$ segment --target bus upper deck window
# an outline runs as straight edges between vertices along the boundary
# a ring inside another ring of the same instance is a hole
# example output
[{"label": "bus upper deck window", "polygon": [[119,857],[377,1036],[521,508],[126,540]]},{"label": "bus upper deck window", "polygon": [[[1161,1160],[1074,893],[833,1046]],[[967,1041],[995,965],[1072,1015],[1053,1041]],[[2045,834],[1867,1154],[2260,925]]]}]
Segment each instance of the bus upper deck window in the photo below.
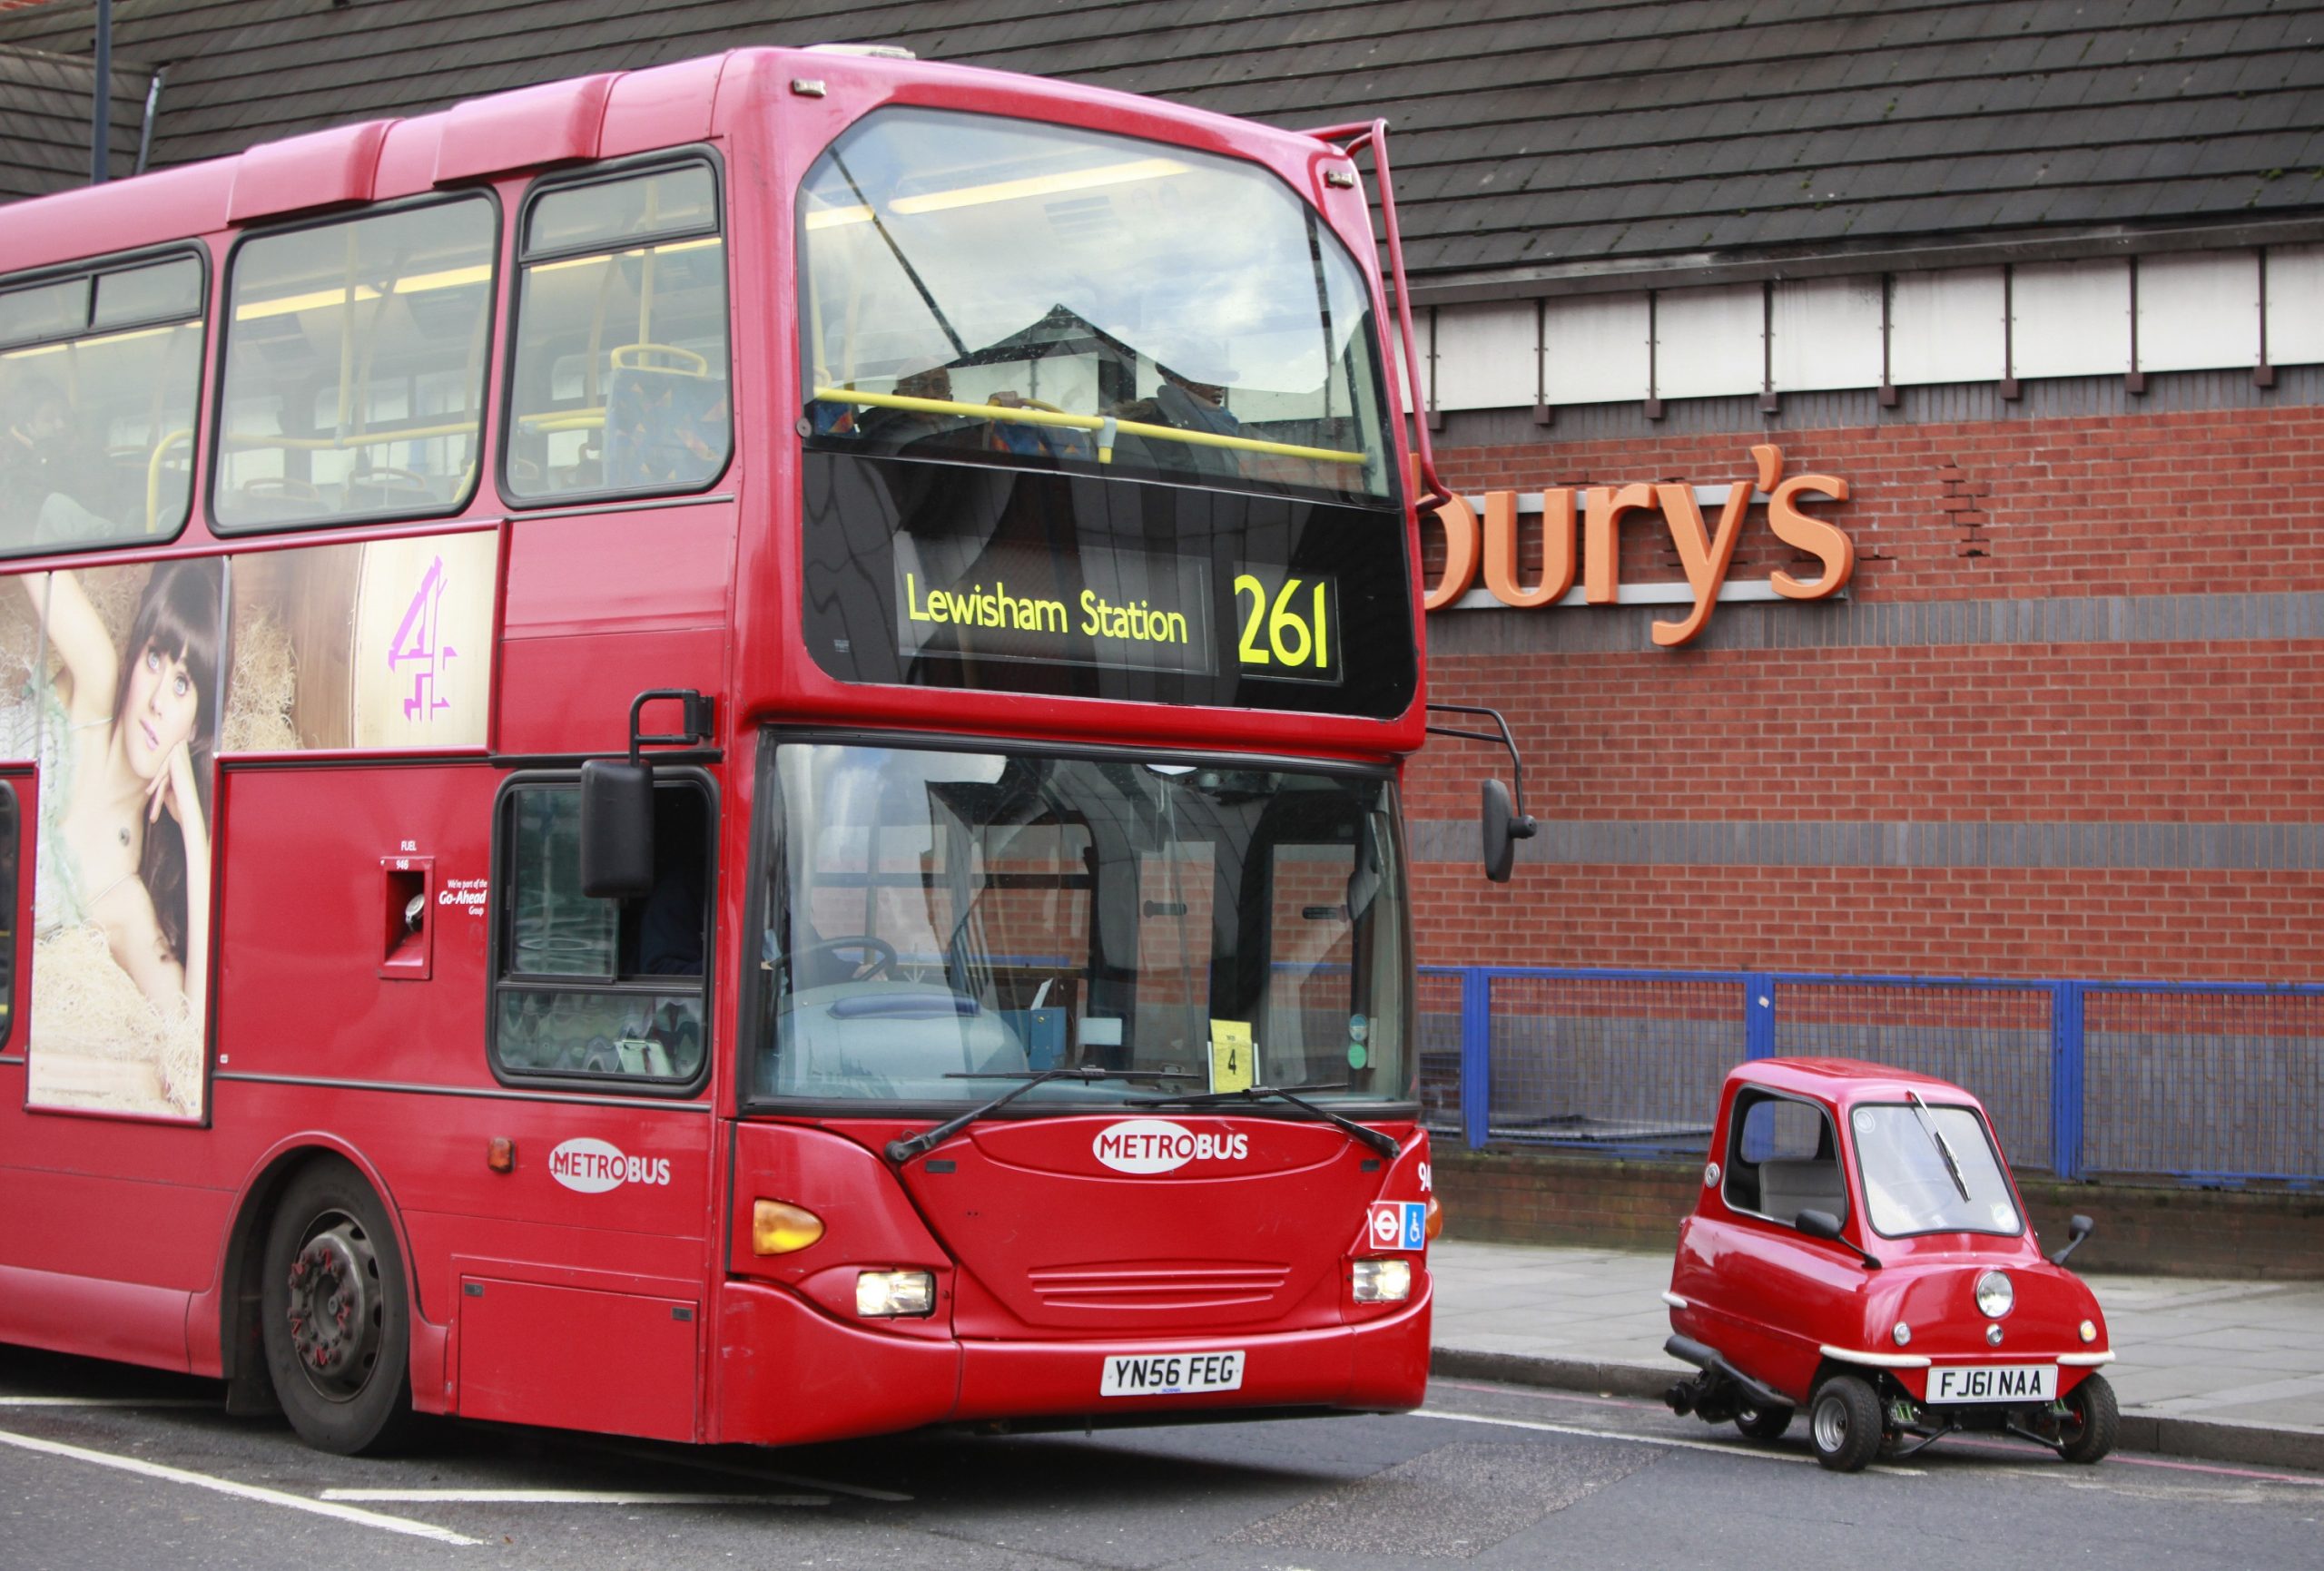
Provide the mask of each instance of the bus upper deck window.
[{"label": "bus upper deck window", "polygon": [[0,290],[0,555],[47,552],[172,537],[186,517],[191,489],[189,457],[202,367],[204,270],[199,259],[182,254],[115,265],[100,264],[72,277]]},{"label": "bus upper deck window", "polygon": [[359,516],[430,516],[458,510],[476,488],[492,306],[496,210],[487,199],[467,198],[260,236],[242,244],[231,264],[222,423],[213,487],[214,517],[226,529],[325,525]]},{"label": "bus upper deck window", "polygon": [[1262,165],[1185,147],[994,116],[894,105],[874,111],[841,135],[807,172],[797,194],[803,426],[812,449],[870,458],[901,457],[1301,494],[1335,502],[1382,504],[1394,496],[1376,329],[1362,270],[1317,211]]},{"label": "bus upper deck window", "polygon": [[732,445],[725,268],[714,172],[705,162],[691,162],[673,167],[544,186],[526,209],[503,483],[511,498],[537,501],[603,495],[676,494],[704,489],[724,471]]}]

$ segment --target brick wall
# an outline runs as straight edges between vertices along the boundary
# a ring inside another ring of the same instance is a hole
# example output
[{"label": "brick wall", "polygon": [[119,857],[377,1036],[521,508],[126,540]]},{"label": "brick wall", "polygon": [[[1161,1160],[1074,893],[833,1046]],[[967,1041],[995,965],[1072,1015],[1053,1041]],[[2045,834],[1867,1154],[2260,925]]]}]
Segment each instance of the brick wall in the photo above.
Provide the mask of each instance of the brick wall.
[{"label": "brick wall", "polygon": [[[2324,819],[2324,636],[2009,642],[1994,637],[1669,650],[1559,649],[1548,619],[1623,615],[1622,612],[1441,612],[1432,618],[1431,698],[1503,707],[1525,753],[1530,809],[1545,820],[1768,824],[2278,825],[2311,832]],[[2212,410],[1454,448],[1441,456],[1447,479],[1462,491],[1665,479],[1718,485],[1750,475],[1749,443],[1777,441],[1787,474],[1824,471],[1849,480],[1848,502],[1811,504],[1856,542],[1855,605],[2249,594],[2297,597],[2324,590],[2324,407],[2290,406]],[[1416,875],[1423,962],[1740,967],[1945,974],[2310,980],[2324,975],[2324,869],[2303,842],[2225,865],[2173,865],[2171,855],[2038,857],[1987,865],[1695,864],[1522,860],[1511,886],[1491,890],[1465,863],[1425,862]],[[1418,824],[1474,820],[1478,775],[1505,771],[1482,749],[1436,746],[1408,775],[1407,814]],[[1681,577],[1659,517],[1624,523],[1623,582]],[[1730,579],[1763,579],[1773,566],[1816,572],[1774,538],[1755,509]],[[1805,625],[1834,606],[1719,607],[1710,627],[1748,613]]]}]

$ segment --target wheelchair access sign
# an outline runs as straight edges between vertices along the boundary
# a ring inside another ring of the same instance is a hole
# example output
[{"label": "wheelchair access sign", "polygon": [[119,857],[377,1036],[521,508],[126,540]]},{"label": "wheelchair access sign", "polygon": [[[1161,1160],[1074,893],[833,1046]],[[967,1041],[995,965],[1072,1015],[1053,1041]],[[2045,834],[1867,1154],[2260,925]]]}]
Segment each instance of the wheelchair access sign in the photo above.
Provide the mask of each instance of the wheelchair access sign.
[{"label": "wheelchair access sign", "polygon": [[1425,1246],[1426,1207],[1423,1202],[1374,1202],[1368,1206],[1368,1238],[1374,1248],[1399,1251],[1423,1251]]}]

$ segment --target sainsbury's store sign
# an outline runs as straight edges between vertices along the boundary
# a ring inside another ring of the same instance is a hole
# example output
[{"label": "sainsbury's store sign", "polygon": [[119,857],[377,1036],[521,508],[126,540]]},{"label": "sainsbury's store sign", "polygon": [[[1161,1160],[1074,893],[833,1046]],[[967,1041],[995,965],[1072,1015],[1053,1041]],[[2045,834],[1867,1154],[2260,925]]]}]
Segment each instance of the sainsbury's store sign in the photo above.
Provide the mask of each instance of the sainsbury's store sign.
[{"label": "sainsbury's store sign", "polygon": [[[1821,600],[1837,594],[1853,575],[1853,542],[1833,524],[1802,510],[1806,498],[1846,502],[1849,485],[1839,476],[1807,473],[1781,479],[1781,449],[1762,444],[1751,448],[1757,477],[1731,482],[1721,504],[1715,489],[1677,482],[1550,489],[1537,496],[1544,519],[1542,562],[1534,584],[1519,582],[1519,492],[1495,490],[1482,496],[1482,509],[1458,496],[1434,513],[1447,541],[1444,572],[1424,598],[1425,609],[1531,609],[1564,604],[1610,604],[1652,599],[1692,605],[1682,620],[1654,620],[1650,633],[1657,646],[1679,647],[1701,633],[1718,601],[1738,599]],[[1687,581],[1660,594],[1661,585],[1622,586],[1619,581],[1620,526],[1632,515],[1659,515],[1674,542]],[[1821,575],[1805,582],[1777,568],[1761,584],[1729,584],[1728,573],[1753,504],[1764,504],[1768,526],[1779,540],[1821,562]],[[1577,511],[1581,515],[1581,593],[1575,596]],[[1720,504],[1715,528],[1706,526],[1705,501]]]}]

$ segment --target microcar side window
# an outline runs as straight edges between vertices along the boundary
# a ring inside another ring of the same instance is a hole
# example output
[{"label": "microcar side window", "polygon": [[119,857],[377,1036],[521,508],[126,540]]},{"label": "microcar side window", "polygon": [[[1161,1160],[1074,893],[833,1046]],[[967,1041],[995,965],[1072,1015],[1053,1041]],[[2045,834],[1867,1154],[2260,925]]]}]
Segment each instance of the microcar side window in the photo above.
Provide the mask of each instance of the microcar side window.
[{"label": "microcar side window", "polygon": [[1849,1115],[1871,1227],[1885,1238],[1949,1231],[2016,1236],[2024,1227],[2009,1182],[1983,1119],[1971,1108],[1957,1105],[1884,1104],[1858,1106]]},{"label": "microcar side window", "polygon": [[1823,1210],[1844,1222],[1849,1207],[1831,1120],[1823,1109],[1812,1104],[1770,1093],[1746,1091],[1739,1093],[1731,1117],[1724,1198],[1731,1208],[1794,1225],[1799,1211]]}]

